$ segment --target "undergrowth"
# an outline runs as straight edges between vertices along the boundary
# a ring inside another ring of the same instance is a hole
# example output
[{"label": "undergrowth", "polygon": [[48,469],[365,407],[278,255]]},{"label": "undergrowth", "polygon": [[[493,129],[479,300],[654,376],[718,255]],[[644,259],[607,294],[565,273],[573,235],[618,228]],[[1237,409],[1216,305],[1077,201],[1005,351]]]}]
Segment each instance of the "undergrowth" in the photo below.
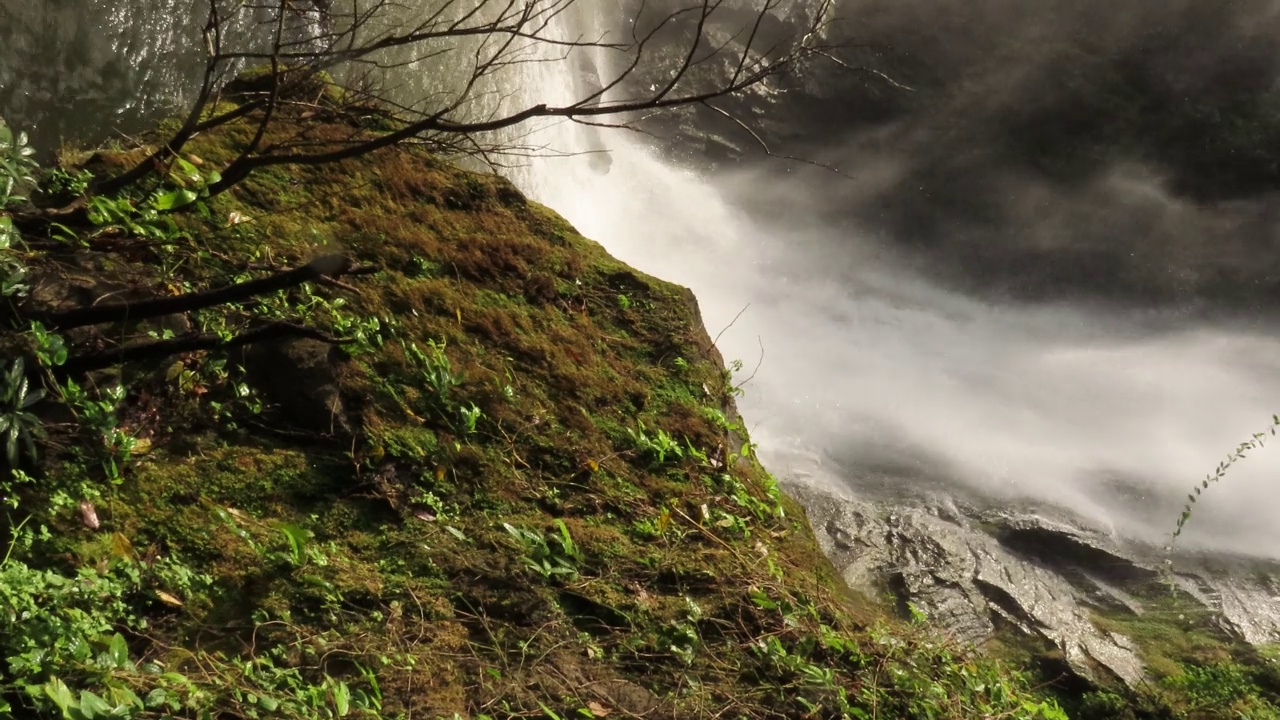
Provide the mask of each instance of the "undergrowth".
[{"label": "undergrowth", "polygon": [[[0,213],[0,277],[5,300],[20,309],[58,307],[66,298],[189,293],[296,265],[333,246],[377,272],[178,316],[61,332],[15,323],[0,338],[12,358],[0,375],[0,438],[5,441],[0,602],[0,713],[68,718],[438,717],[1063,718],[1063,711],[1018,672],[943,639],[930,627],[884,618],[847,597],[796,507],[761,466],[733,405],[734,389],[688,292],[627,268],[499,178],[468,174],[411,149],[393,149],[332,165],[268,169],[221,196],[208,199],[202,158],[231,158],[253,125],[229,125],[191,143],[188,155],[128,197],[90,199],[84,221],[20,232]],[[205,334],[228,339],[264,320],[306,324],[334,338],[278,341],[236,350],[199,350],[78,374],[65,369],[84,349]],[[90,192],[90,175],[129,165],[139,152],[118,149],[42,175],[26,164],[5,191],[62,197]],[[305,128],[317,144],[348,131],[317,122]]]}]

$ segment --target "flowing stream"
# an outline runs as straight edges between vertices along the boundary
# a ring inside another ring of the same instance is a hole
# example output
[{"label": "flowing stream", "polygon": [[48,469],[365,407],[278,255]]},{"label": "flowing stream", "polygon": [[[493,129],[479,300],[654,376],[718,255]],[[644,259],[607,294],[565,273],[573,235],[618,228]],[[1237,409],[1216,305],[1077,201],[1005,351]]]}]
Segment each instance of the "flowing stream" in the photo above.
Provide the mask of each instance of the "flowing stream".
[{"label": "flowing stream", "polygon": [[[1130,312],[1085,305],[993,303],[942,289],[913,272],[859,223],[824,224],[811,204],[816,186],[846,181],[773,160],[711,177],[664,163],[647,137],[559,121],[530,129],[522,141],[570,155],[533,159],[510,172],[522,187],[624,261],[695,290],[707,324],[727,359],[743,361],[744,410],[767,463],[781,476],[878,495],[957,494],[988,503],[1064,507],[1117,536],[1159,543],[1172,527],[1186,491],[1243,439],[1267,426],[1280,404],[1280,338],[1265,329],[1190,320],[1177,310]],[[200,62],[189,41],[198,24],[191,3],[75,0],[41,3],[0,0],[0,113],[14,125],[34,125],[36,141],[49,148],[64,140],[99,141],[117,131],[129,134],[180,106]],[[1268,450],[1249,458],[1207,494],[1185,539],[1190,546],[1280,558],[1280,530],[1275,502],[1280,455]],[[606,77],[615,59],[598,50],[585,63],[534,64],[521,71],[511,101],[555,102],[581,92],[591,71]],[[615,31],[605,0],[585,0],[563,30]],[[420,92],[426,67],[403,69],[405,92]]]}]

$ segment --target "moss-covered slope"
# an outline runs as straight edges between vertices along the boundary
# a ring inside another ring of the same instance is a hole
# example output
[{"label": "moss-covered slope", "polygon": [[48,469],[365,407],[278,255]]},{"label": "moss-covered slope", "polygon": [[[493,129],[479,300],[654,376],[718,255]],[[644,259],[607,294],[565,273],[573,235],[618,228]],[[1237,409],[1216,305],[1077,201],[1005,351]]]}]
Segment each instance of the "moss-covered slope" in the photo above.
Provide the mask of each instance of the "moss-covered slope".
[{"label": "moss-covered slope", "polygon": [[[847,599],[796,507],[759,464],[734,411],[732,387],[688,291],[630,269],[500,178],[466,173],[412,149],[391,149],[341,163],[262,170],[228,193],[163,216],[126,210],[118,220],[100,205],[83,227],[52,227],[20,254],[32,286],[24,310],[189,292],[292,267],[324,252],[348,255],[361,272],[187,315],[64,332],[73,355],[195,332],[227,339],[249,328],[287,321],[327,333],[258,342],[238,350],[188,352],[68,379],[52,357],[40,376],[52,398],[34,406],[46,432],[38,461],[3,484],[14,541],[0,570],[0,709],[73,717],[323,717],[370,714],[392,717],[1060,717],[1060,711],[1027,692],[1022,679],[910,626],[876,620]],[[194,177],[230,159],[254,128],[232,125],[193,143],[181,172]],[[35,366],[55,341],[23,325],[4,337]],[[128,164],[139,153],[98,154],[89,165],[99,171]],[[306,129],[318,144],[350,129],[314,123]],[[139,194],[132,207],[158,204]],[[64,174],[47,183],[75,186]]]}]

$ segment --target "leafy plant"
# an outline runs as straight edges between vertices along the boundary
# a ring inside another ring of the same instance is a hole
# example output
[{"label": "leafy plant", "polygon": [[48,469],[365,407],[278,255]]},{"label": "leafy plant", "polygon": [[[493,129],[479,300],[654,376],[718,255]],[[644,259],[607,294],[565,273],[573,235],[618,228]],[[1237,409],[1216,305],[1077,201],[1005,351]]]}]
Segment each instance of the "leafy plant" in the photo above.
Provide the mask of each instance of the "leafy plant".
[{"label": "leafy plant", "polygon": [[62,365],[68,357],[68,349],[65,342],[61,336],[45,329],[42,323],[32,322],[30,326],[30,333],[35,342],[34,354],[43,367],[54,367]]},{"label": "leafy plant", "polygon": [[63,399],[79,417],[82,423],[95,437],[96,442],[90,445],[91,452],[97,455],[107,479],[116,484],[122,482],[124,471],[132,460],[134,451],[138,446],[138,438],[119,424],[118,413],[127,393],[123,386],[117,385],[106,388],[93,395],[69,378],[61,388]]},{"label": "leafy plant", "polygon": [[459,413],[462,424],[463,431],[467,434],[474,434],[476,431],[476,425],[479,419],[483,414],[482,410],[472,402],[469,406],[459,407]]},{"label": "leafy plant", "polygon": [[571,581],[577,578],[579,574],[578,566],[582,559],[581,551],[572,538],[568,529],[562,520],[555,520],[559,533],[547,537],[541,533],[513,526],[503,522],[503,528],[526,550],[525,565],[545,579],[559,577]]},{"label": "leafy plant", "polygon": [[24,297],[29,289],[25,282],[27,268],[15,255],[14,248],[20,240],[20,236],[9,217],[0,217],[0,297]]},{"label": "leafy plant", "polygon": [[7,463],[10,468],[16,468],[21,458],[21,450],[25,449],[30,459],[37,457],[35,440],[42,435],[41,420],[28,410],[46,396],[43,388],[31,389],[23,358],[19,357],[9,361],[7,371],[5,361],[0,360],[0,422],[0,439],[3,439]]},{"label": "leafy plant", "polygon": [[646,456],[654,463],[660,465],[667,461],[668,456],[679,459],[684,457],[684,448],[670,435],[660,428],[649,431],[642,422],[638,422],[636,430],[628,429],[628,433],[633,441],[635,447],[642,455]]},{"label": "leafy plant", "polygon": [[[1173,544],[1181,535],[1192,516],[1193,508],[1198,501],[1203,491],[1222,480],[1233,465],[1247,457],[1248,453],[1264,448],[1267,437],[1274,437],[1280,427],[1280,415],[1273,415],[1271,425],[1263,431],[1254,433],[1249,439],[1239,444],[1216,468],[1213,473],[1208,474],[1187,496],[1187,501],[1172,533],[1170,544],[1165,550],[1171,551]],[[1172,560],[1165,560],[1168,565]]]},{"label": "leafy plant", "polygon": [[92,173],[86,170],[81,170],[73,172],[58,166],[50,172],[45,182],[45,189],[47,193],[57,195],[73,195],[77,196],[84,195],[87,191],[90,183],[93,179]]},{"label": "leafy plant", "polygon": [[153,239],[176,239],[181,233],[172,218],[161,215],[160,208],[151,205],[137,206],[129,198],[113,198],[95,195],[89,198],[87,206],[88,218],[92,224],[100,228],[99,233],[109,231],[123,232],[139,237]]},{"label": "leafy plant", "polygon": [[416,343],[408,342],[403,345],[406,356],[418,370],[425,384],[433,390],[442,406],[448,407],[450,391],[462,383],[463,379],[461,375],[454,372],[450,361],[445,352],[446,343],[428,340],[426,351],[422,350]]},{"label": "leafy plant", "polygon": [[36,183],[32,173],[38,165],[33,159],[36,150],[28,145],[28,135],[24,132],[15,133],[0,120],[0,210],[27,199],[17,193],[22,185]]},{"label": "leafy plant", "polygon": [[685,597],[686,609],[683,617],[664,625],[659,632],[657,642],[658,649],[674,656],[685,666],[691,666],[702,641],[696,624],[702,619],[702,609],[693,600]]}]

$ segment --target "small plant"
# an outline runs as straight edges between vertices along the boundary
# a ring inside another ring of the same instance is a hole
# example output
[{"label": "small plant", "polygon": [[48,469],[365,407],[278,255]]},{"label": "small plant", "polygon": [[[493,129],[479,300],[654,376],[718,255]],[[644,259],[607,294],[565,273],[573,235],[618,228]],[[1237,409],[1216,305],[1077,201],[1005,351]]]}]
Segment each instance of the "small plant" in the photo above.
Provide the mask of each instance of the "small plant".
[{"label": "small plant", "polygon": [[617,304],[621,309],[626,310],[630,309],[633,304],[627,295],[623,294],[619,294],[616,298]]},{"label": "small plant", "polygon": [[35,440],[42,435],[41,420],[28,410],[46,396],[43,388],[31,389],[23,358],[12,359],[5,370],[5,362],[0,360],[0,425],[0,438],[4,442],[5,457],[9,468],[16,468],[21,458],[21,452],[24,448],[28,457],[34,460],[37,454]]},{"label": "small plant", "polygon": [[170,165],[166,180],[174,186],[169,189],[155,194],[149,198],[148,205],[157,211],[166,212],[192,204],[202,197],[208,197],[208,188],[221,180],[221,175],[216,171],[212,171],[206,175],[200,171],[196,164],[180,156],[175,156]]},{"label": "small plant", "polygon": [[503,522],[503,528],[526,550],[525,565],[545,579],[556,577],[571,581],[579,576],[578,564],[582,561],[582,554],[563,521],[555,520],[559,533],[546,537],[541,533],[513,526]]},{"label": "small plant", "polygon": [[41,365],[45,367],[54,367],[62,365],[68,357],[68,349],[62,337],[45,329],[41,323],[33,321],[30,325],[30,333],[35,342],[34,354]]},{"label": "small plant", "polygon": [[669,653],[687,667],[692,665],[702,641],[696,624],[702,619],[702,608],[686,596],[686,610],[683,618],[669,623],[660,629],[657,641],[657,646],[659,650]]},{"label": "small plant", "polygon": [[666,462],[668,456],[677,459],[683,459],[685,451],[681,444],[662,429],[648,430],[642,422],[638,422],[636,430],[627,429],[635,447],[642,455],[646,456],[655,464],[660,465]]},{"label": "small plant", "polygon": [[0,217],[0,297],[7,298],[21,298],[25,296],[29,289],[25,283],[27,268],[16,256],[14,249],[16,245],[20,240],[20,235],[12,224],[12,220],[8,217]]},{"label": "small plant", "polygon": [[45,190],[47,194],[56,195],[70,195],[79,196],[84,195],[93,179],[92,173],[87,170],[81,170],[73,172],[57,166],[50,172],[45,183]]},{"label": "small plant", "polygon": [[[1264,448],[1267,437],[1274,437],[1280,427],[1280,415],[1273,415],[1271,425],[1263,431],[1254,433],[1249,439],[1241,443],[1222,461],[1218,465],[1213,473],[1208,474],[1187,496],[1187,501],[1171,535],[1170,544],[1166,547],[1166,551],[1172,551],[1173,545],[1183,532],[1192,515],[1193,507],[1198,501],[1203,491],[1222,480],[1233,465],[1246,458],[1248,453]],[[1172,563],[1171,559],[1166,559],[1166,566]]]},{"label": "small plant", "polygon": [[95,397],[72,380],[67,380],[61,389],[63,399],[86,427],[96,435],[96,442],[91,445],[100,462],[106,476],[115,485],[123,481],[123,473],[131,461],[139,442],[137,437],[120,426],[118,413],[127,393],[123,386],[117,385],[102,390]]},{"label": "small plant", "polygon": [[461,375],[454,372],[450,361],[445,353],[445,343],[429,340],[425,352],[416,343],[404,343],[403,348],[408,359],[419,371],[425,384],[432,389],[443,406],[448,407],[450,391],[462,383],[463,379]]},{"label": "small plant", "polygon": [[0,120],[0,210],[25,200],[24,196],[18,194],[22,186],[36,183],[32,173],[38,166],[33,157],[36,151],[28,145],[28,135],[24,132],[15,133]]},{"label": "small plant", "polygon": [[482,410],[472,402],[466,407],[460,407],[458,410],[462,425],[462,429],[465,434],[474,434],[476,431],[476,426],[479,419],[483,414]]}]

